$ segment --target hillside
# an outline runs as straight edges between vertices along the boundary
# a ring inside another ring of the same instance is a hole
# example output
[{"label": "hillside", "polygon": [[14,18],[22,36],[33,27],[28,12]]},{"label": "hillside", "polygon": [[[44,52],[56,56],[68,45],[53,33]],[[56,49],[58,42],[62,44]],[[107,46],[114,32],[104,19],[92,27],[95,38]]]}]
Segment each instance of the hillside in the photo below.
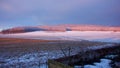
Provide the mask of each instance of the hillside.
[{"label": "hillside", "polygon": [[54,31],[59,32],[72,31],[120,31],[120,27],[105,26],[91,25],[80,25],[68,24],[66,25],[61,25],[47,26],[36,26],[22,27],[16,27],[4,30],[1,31],[1,33],[5,34],[18,33],[32,32],[35,31]]}]

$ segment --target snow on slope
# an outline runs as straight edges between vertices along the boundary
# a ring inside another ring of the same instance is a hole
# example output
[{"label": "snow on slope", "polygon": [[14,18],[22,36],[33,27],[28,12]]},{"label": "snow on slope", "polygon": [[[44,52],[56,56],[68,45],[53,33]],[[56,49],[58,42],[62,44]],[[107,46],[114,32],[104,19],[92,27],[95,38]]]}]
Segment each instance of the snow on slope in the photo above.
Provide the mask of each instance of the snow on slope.
[{"label": "snow on slope", "polygon": [[0,34],[0,37],[10,37],[19,38],[34,39],[38,39],[53,40],[70,40],[79,41],[83,39],[84,40],[96,41],[111,42],[120,42],[120,32],[106,31],[74,31],[60,32],[49,32],[41,31],[38,31],[34,32],[23,33],[11,34],[7,34],[3,35],[5,34]]}]

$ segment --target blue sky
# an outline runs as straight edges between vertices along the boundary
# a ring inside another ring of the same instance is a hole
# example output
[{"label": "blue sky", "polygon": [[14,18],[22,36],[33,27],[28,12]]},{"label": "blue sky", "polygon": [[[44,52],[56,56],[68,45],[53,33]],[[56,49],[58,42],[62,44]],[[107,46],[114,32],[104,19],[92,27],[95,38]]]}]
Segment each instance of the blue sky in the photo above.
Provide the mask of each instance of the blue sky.
[{"label": "blue sky", "polygon": [[5,28],[21,26],[25,26],[42,25],[46,25],[63,24],[88,24],[105,25],[120,26],[120,4],[120,0],[0,0],[0,28]]}]

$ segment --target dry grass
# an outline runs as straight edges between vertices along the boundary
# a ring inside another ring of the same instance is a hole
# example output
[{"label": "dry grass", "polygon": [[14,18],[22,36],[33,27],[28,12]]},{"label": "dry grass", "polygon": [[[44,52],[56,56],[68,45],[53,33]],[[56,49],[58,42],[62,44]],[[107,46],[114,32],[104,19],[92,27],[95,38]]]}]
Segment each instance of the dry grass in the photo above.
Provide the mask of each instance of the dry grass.
[{"label": "dry grass", "polygon": [[86,40],[82,41],[68,41],[62,40],[64,41],[52,40],[39,40],[25,39],[8,38],[0,38],[0,53],[1,57],[2,55],[11,57],[16,56],[22,55],[27,53],[31,53],[43,51],[51,51],[60,49],[59,46],[67,47],[71,46],[70,47],[82,48],[80,49],[85,48],[89,46],[93,46],[106,44],[107,43],[100,42],[96,42],[84,41]]},{"label": "dry grass", "polygon": [[3,44],[7,45],[8,44],[9,45],[10,44],[23,43],[33,43],[46,42],[56,42],[52,40],[38,40],[28,39],[24,39],[12,38],[0,38],[0,46],[2,44],[3,46]]}]

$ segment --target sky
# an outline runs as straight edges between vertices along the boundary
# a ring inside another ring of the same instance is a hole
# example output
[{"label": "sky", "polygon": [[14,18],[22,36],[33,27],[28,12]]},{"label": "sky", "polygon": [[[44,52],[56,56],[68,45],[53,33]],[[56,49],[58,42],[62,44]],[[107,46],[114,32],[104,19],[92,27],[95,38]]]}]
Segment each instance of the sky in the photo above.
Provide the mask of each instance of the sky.
[{"label": "sky", "polygon": [[11,28],[9,27],[25,26],[29,26],[44,25],[48,25],[65,24],[88,24],[99,25],[116,26],[120,26],[120,4],[120,0],[0,0],[0,29]]}]

